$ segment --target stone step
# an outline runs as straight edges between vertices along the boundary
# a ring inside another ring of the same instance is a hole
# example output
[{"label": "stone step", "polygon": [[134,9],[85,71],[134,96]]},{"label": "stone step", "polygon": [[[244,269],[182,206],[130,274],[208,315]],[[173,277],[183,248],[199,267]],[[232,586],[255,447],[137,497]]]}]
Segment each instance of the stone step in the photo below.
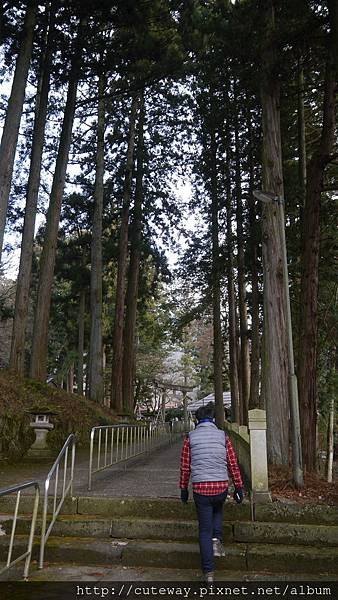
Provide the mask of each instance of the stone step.
[{"label": "stone step", "polygon": [[[104,565],[118,563],[128,567],[146,567],[191,569],[200,568],[199,544],[174,541],[169,541],[110,539],[103,540],[90,538],[62,537],[51,536],[46,544],[45,557],[46,563],[57,562],[80,564]],[[280,573],[295,573],[305,572],[338,574],[338,547],[317,547],[291,546],[264,544],[253,544],[237,543],[225,545],[225,557],[215,559],[217,570],[256,571],[266,571]],[[15,552],[13,558],[24,552],[27,547],[27,536],[17,536],[15,542]],[[3,535],[0,539],[0,563],[7,559],[8,537]],[[39,539],[35,539],[33,559],[38,560]]]},{"label": "stone step", "polygon": [[[122,517],[118,519],[109,519],[104,517],[75,515],[73,516],[59,516],[53,527],[53,536],[107,538],[152,539],[196,540],[198,535],[198,528],[197,521],[152,520],[148,519]],[[29,530],[31,521],[29,517],[20,517],[17,522],[16,531],[17,534],[26,534]],[[0,516],[0,532],[4,535],[10,535],[12,524],[12,519],[7,519],[3,520]],[[225,523],[224,528],[224,535],[231,540],[233,532],[233,526],[229,523]],[[41,531],[41,521],[37,521],[36,534],[39,535]]]},{"label": "stone step", "polygon": [[[190,520],[195,520],[195,509],[193,501],[189,501],[187,505],[183,505],[178,498],[134,498],[130,497],[118,498],[91,496],[81,496],[73,498],[66,498],[60,514],[96,515],[114,517],[126,517],[130,516],[161,519]],[[255,505],[254,516],[256,522],[272,522],[300,524],[338,525],[338,507],[319,505],[303,505],[279,502],[274,502],[269,504]],[[251,507],[247,498],[240,506],[230,499],[224,504],[224,521],[251,521]],[[14,512],[15,502],[15,495],[0,497],[0,514],[7,514]],[[31,512],[33,504],[33,496],[23,495],[20,502],[20,514],[26,514]],[[53,503],[51,497],[47,511],[51,512]],[[42,502],[40,502],[40,513],[42,509]]]},{"label": "stone step", "polygon": [[[0,515],[13,515],[16,501],[16,497],[15,493],[10,495],[0,497]],[[34,501],[32,494],[22,494],[19,506],[19,515],[31,514],[33,509]],[[66,497],[63,504],[60,514],[72,515],[77,513],[77,498]],[[51,513],[53,509],[53,498],[50,498],[48,504],[48,513]],[[43,499],[40,495],[39,510],[39,514],[42,514],[43,504]]]},{"label": "stone step", "polygon": [[[192,541],[198,540],[198,527],[197,520],[174,520],[123,517],[111,519],[103,516],[89,515],[60,515],[53,527],[53,536],[78,537],[87,537],[102,538],[111,536],[116,538]],[[228,543],[252,543],[292,545],[338,546],[338,527],[321,525],[303,525],[283,523],[248,522],[240,521],[232,523],[224,521],[223,526],[223,538]],[[16,532],[20,534],[29,532],[30,517],[20,517],[17,522]],[[0,533],[9,535],[12,527],[12,520],[0,516]],[[41,530],[41,521],[38,521],[36,530],[37,536]]]},{"label": "stone step", "polygon": [[249,570],[261,569],[263,564],[273,572],[296,573],[307,571],[314,573],[324,573],[338,575],[338,547],[321,547],[313,546],[309,547],[301,546],[293,546],[273,545],[273,551],[271,545],[257,544],[248,544],[247,549],[247,562]]},{"label": "stone step", "polygon": [[[123,498],[101,497],[90,496],[90,497],[81,496],[74,498],[66,497],[60,514],[101,515],[99,516],[121,517],[128,516],[171,519],[180,520],[195,519],[196,515],[194,503],[191,501],[186,505],[182,504],[179,498],[175,499],[171,498],[137,498],[127,497]],[[224,511],[224,519],[228,521],[241,520],[247,520],[251,518],[251,513],[249,501],[247,499],[242,505],[238,505],[232,500],[225,502]],[[15,495],[0,497],[0,514],[7,514],[14,512],[15,502]],[[26,514],[32,512],[33,502],[33,498],[29,495],[24,495],[20,501],[20,514]],[[51,497],[48,504],[48,512],[52,512],[53,502]],[[42,503],[40,500],[39,511],[41,514],[42,507]]]},{"label": "stone step", "polygon": [[[76,537],[80,537],[109,538],[111,529],[111,519],[103,517],[73,515],[59,516],[54,524],[52,531],[53,536]],[[29,516],[22,515],[18,518],[16,528],[16,534],[26,534],[30,531],[31,520]],[[0,535],[10,535],[12,524],[12,518],[8,518],[0,514]],[[41,532],[41,519],[37,520],[35,532],[38,537]],[[50,521],[47,518],[47,527]]]},{"label": "stone step", "polygon": [[279,522],[299,524],[338,525],[338,506],[328,506],[324,504],[305,505],[289,502],[276,501],[268,504],[256,504],[254,510],[254,520],[260,522]]},{"label": "stone step", "polygon": [[[142,541],[132,540],[124,547],[122,561],[127,566],[135,566],[158,567],[165,566],[168,568],[178,568],[187,569],[200,568],[200,556],[198,543],[169,542],[149,541]],[[226,556],[217,560],[217,569],[246,570],[246,554],[247,548],[245,544],[229,544],[226,548]]]},{"label": "stone step", "polygon": [[[123,543],[118,543],[110,539],[95,539],[91,538],[61,537],[50,536],[47,542],[45,550],[45,562],[62,562],[82,564],[110,564],[114,562],[120,562],[122,553]],[[26,551],[28,539],[26,535],[17,535],[15,538],[13,559]],[[3,535],[0,539],[0,561],[4,562],[7,558],[8,544],[8,537]],[[38,560],[39,554],[40,540],[35,537],[32,556],[32,560]]]},{"label": "stone step", "polygon": [[[180,582],[184,585],[191,583],[205,585],[202,581],[200,566],[195,569],[172,569],[164,567],[157,568],[153,567],[127,567],[121,563],[117,563],[106,565],[83,565],[75,564],[71,565],[61,562],[45,564],[43,570],[37,569],[37,564],[33,562],[30,569],[29,582],[39,582],[39,591],[44,589],[41,584],[48,583],[47,589],[49,596],[55,589],[55,596],[61,598],[65,588],[61,588],[58,596],[57,592],[60,582],[73,582],[74,586],[78,584],[90,585],[90,582],[98,582],[102,586],[117,582],[148,582],[151,586],[155,582]],[[300,573],[293,573],[289,575],[284,573],[270,573],[266,571],[248,572],[228,570],[217,570],[214,578],[218,582],[236,582],[236,588],[239,582],[256,582],[260,587],[265,580],[268,586],[271,587],[271,581],[282,583],[286,581],[299,582],[315,582],[332,581],[332,575],[328,574]],[[22,564],[18,563],[8,572],[0,576],[0,581],[22,581],[23,569]],[[11,589],[10,600],[14,597]],[[5,565],[0,562],[0,570]],[[35,599],[36,589],[33,597]],[[310,587],[314,587],[313,583]]]},{"label": "stone step", "polygon": [[[108,498],[86,497],[79,497],[77,510],[78,514],[94,514],[109,515],[112,517],[136,517],[156,519],[175,520],[196,520],[195,504],[191,501],[184,505],[179,499],[159,498],[154,499],[150,498]],[[231,522],[235,520],[247,520],[251,518],[250,502],[246,501],[241,506],[230,500],[224,504],[224,520]]]},{"label": "stone step", "polygon": [[[327,573],[338,574],[338,548],[326,548],[295,546],[288,546],[270,545],[248,544],[230,544],[225,546],[226,556],[216,559],[216,570],[227,570],[227,569],[248,571],[262,571],[296,573],[308,571],[315,573]],[[157,567],[164,566],[172,568],[179,566],[183,568],[197,568],[200,563],[199,545],[175,542],[131,541],[124,549],[122,555],[122,563],[129,566],[148,566]]]},{"label": "stone step", "polygon": [[233,528],[233,538],[235,542],[241,542],[269,544],[316,546],[327,546],[338,547],[338,526],[299,524],[287,523],[249,522],[235,522]]}]

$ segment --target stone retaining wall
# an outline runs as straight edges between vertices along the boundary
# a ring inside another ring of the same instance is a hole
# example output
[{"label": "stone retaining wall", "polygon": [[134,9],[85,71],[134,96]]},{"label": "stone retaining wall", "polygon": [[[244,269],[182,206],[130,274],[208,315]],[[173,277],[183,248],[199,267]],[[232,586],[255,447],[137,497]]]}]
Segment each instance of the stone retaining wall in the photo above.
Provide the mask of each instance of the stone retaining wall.
[{"label": "stone retaining wall", "polygon": [[234,447],[245,483],[251,488],[252,484],[251,473],[250,442],[250,437],[246,426],[240,426],[236,423],[231,423],[227,421],[225,425],[226,432],[229,436]]}]

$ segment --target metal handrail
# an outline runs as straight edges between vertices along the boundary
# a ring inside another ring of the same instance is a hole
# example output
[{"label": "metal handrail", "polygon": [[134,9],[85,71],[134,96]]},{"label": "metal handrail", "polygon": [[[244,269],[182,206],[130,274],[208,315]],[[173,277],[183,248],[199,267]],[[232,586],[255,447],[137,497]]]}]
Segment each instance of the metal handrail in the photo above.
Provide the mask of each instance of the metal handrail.
[{"label": "metal handrail", "polygon": [[[171,442],[172,436],[169,423],[159,424],[154,427],[145,425],[131,425],[125,424],[105,426],[97,426],[92,428],[90,439],[90,452],[88,482],[88,490],[92,490],[92,475],[98,472],[110,467],[114,464],[125,461],[144,453],[157,446],[167,441]],[[97,440],[97,456],[96,467],[94,467],[94,444]]]},{"label": "metal handrail", "polygon": [[[43,568],[45,546],[52,529],[63,504],[64,500],[68,493],[72,494],[74,474],[75,452],[76,439],[74,434],[70,434],[48,474],[44,486],[44,500],[42,517],[41,540],[40,548],[39,569]],[[47,524],[48,497],[49,493],[51,480],[55,474],[54,493],[52,518],[48,527]],[[63,467],[62,490],[61,496],[57,503],[57,496],[59,480],[59,473],[62,460],[64,458]],[[71,446],[71,454],[70,477],[67,484],[68,453]]]},{"label": "metal handrail", "polygon": [[[16,492],[17,494],[10,539],[10,541],[7,558],[6,566],[0,570],[0,574],[3,573],[21,560],[25,559],[24,575],[24,579],[27,579],[30,565],[37,516],[40,494],[40,489],[37,481],[33,481],[17,485],[0,491],[0,496],[8,495]],[[21,495],[21,491],[30,487],[35,487],[35,493],[31,524],[28,543],[27,551],[12,561],[12,556],[18,513]]]}]

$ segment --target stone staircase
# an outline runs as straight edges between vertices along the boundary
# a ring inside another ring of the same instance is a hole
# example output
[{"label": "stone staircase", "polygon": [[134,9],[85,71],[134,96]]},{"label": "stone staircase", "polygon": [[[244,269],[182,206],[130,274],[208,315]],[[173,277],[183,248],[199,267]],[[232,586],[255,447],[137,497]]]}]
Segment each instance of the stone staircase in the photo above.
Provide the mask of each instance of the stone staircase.
[{"label": "stone staircase", "polygon": [[[46,546],[45,557],[46,564],[106,566],[118,565],[129,568],[140,567],[157,569],[161,568],[181,570],[199,569],[200,565],[198,541],[198,531],[193,501],[185,505],[174,499],[120,498],[92,497],[67,498]],[[239,576],[249,574],[269,573],[273,576],[284,574],[308,574],[331,577],[338,574],[338,509],[333,507],[302,507],[291,504],[275,503],[268,505],[257,505],[255,509],[255,521],[251,520],[250,504],[246,502],[239,506],[229,500],[224,507],[224,536],[226,556],[216,559],[217,573],[233,571]],[[0,563],[4,562],[9,541],[14,499],[10,497],[0,498]],[[21,512],[17,525],[15,548],[16,555],[25,551],[32,498],[24,495],[20,503]],[[37,560],[39,541],[38,536],[35,543],[33,559]],[[39,534],[40,520],[36,529]]]}]

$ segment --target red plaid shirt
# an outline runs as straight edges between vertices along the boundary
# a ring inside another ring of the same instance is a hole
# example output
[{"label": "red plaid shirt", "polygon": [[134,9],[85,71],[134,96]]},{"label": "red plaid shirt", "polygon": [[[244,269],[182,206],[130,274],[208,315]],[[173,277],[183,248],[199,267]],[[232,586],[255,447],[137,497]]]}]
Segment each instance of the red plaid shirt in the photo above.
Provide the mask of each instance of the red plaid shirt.
[{"label": "red plaid shirt", "polygon": [[[187,436],[184,441],[181,454],[180,477],[180,482],[179,487],[182,489],[188,489],[189,481],[191,470],[191,450],[189,437]],[[228,471],[233,481],[235,487],[243,487],[243,485],[240,471],[238,466],[237,459],[233,446],[228,436],[226,436],[226,459]],[[208,482],[193,483],[193,492],[203,495],[216,495],[228,490],[228,480],[224,481]]]}]

